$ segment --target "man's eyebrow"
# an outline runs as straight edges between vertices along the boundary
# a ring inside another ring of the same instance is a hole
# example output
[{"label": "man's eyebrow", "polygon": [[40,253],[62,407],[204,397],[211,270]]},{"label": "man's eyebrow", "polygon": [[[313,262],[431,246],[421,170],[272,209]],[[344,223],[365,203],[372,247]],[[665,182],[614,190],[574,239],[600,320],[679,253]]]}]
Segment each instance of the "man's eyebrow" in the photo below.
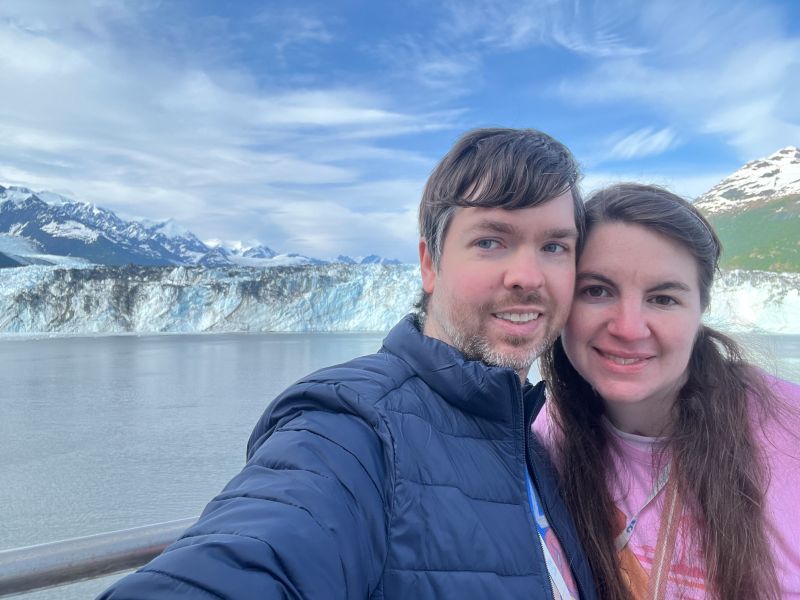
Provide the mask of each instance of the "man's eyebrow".
[{"label": "man's eyebrow", "polygon": [[475,223],[470,229],[471,231],[478,232],[489,231],[501,234],[513,234],[516,229],[514,226],[505,222],[485,219]]},{"label": "man's eyebrow", "polygon": [[570,238],[577,239],[578,235],[577,229],[573,228],[554,228],[546,230],[543,234],[543,237],[548,238],[562,239],[566,238]]},{"label": "man's eyebrow", "polygon": [[[518,227],[512,224],[501,221],[497,221],[488,219],[484,219],[474,224],[469,230],[478,232],[489,231],[505,235],[513,234],[518,231]],[[546,230],[542,232],[541,237],[551,239],[577,239],[578,233],[576,229],[567,227],[568,228],[555,228]]]}]

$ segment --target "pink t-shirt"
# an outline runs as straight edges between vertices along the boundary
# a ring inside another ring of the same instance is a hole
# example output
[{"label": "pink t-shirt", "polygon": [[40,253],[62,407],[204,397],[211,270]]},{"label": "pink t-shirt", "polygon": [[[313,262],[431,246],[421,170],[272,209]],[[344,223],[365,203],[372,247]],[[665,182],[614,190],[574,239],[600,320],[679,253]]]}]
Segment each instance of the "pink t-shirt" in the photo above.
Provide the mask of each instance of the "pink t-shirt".
[{"label": "pink t-shirt", "polygon": [[[768,460],[770,475],[767,497],[768,529],[775,555],[776,567],[783,599],[800,600],[800,437],[800,417],[797,423],[770,423],[756,429],[756,437],[761,440]],[[642,508],[651,492],[659,472],[654,467],[653,452],[660,449],[661,440],[624,433],[606,421],[605,425],[610,435],[616,438],[619,451],[613,453],[618,477],[612,489],[621,525]],[[704,566],[700,550],[685,533],[695,525],[691,516],[683,513],[668,578],[667,597],[691,600],[705,598]],[[632,576],[634,589],[645,589],[654,558],[660,524],[661,509],[664,496],[663,492],[642,510],[632,536],[621,556],[628,572]],[[800,386],[771,377],[767,384],[800,415]],[[546,405],[533,425],[533,429],[547,448],[552,448],[553,439]]]}]

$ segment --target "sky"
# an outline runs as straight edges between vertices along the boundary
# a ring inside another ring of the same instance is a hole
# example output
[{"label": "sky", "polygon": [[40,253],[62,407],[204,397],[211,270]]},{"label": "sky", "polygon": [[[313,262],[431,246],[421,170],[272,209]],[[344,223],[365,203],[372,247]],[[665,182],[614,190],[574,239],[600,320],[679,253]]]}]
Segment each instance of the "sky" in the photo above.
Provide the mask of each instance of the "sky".
[{"label": "sky", "polygon": [[424,182],[438,160],[464,131],[477,127],[537,128],[567,144],[583,167],[583,193],[615,181],[630,180],[659,183],[692,199],[746,163],[800,141],[800,3],[793,1],[578,0],[348,1],[74,0],[2,0],[0,12],[0,183],[51,191],[114,210],[122,218],[172,219],[205,240],[240,241],[320,258],[374,254],[414,262],[417,256],[416,210]]}]

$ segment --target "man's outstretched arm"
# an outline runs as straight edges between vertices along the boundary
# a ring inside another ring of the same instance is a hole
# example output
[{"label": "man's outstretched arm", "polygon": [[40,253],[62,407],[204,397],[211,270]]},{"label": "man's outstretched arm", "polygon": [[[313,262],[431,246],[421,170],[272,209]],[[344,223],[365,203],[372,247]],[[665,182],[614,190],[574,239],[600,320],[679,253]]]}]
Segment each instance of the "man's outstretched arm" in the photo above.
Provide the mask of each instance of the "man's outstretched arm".
[{"label": "man's outstretched arm", "polygon": [[183,537],[141,570],[121,580],[100,596],[100,600],[140,600],[154,598],[219,598],[232,599],[301,598],[306,599],[367,598],[378,584],[386,555],[387,499],[387,465],[385,440],[367,423],[355,415],[319,410],[301,410],[293,418],[284,418],[251,449],[249,463],[206,508],[198,521]]}]

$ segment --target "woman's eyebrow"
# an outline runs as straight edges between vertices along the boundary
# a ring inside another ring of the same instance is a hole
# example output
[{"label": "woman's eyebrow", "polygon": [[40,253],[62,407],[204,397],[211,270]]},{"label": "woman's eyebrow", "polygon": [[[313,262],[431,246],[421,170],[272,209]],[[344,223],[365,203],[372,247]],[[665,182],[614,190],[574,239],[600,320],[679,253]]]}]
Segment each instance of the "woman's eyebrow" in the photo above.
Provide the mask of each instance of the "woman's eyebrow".
[{"label": "woman's eyebrow", "polygon": [[665,291],[672,291],[691,292],[691,288],[686,284],[682,282],[678,281],[665,281],[654,286],[648,289],[647,292],[650,293]]},{"label": "woman's eyebrow", "polygon": [[576,282],[580,282],[586,280],[598,281],[607,285],[611,287],[617,287],[613,280],[606,276],[599,273],[588,271],[583,272],[579,272],[576,276]]}]

